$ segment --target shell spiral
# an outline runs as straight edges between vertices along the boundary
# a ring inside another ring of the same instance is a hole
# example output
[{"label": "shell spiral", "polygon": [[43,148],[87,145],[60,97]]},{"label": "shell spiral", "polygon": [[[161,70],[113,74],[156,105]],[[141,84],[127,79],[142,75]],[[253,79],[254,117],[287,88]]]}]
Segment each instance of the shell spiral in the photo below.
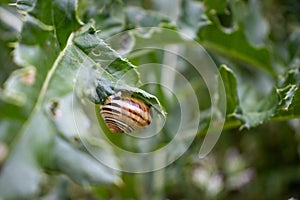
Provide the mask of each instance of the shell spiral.
[{"label": "shell spiral", "polygon": [[129,133],[134,131],[143,129],[151,123],[151,116],[149,106],[145,104],[142,100],[128,96],[124,96],[115,94],[108,97],[103,105],[100,106],[100,112],[103,119],[108,128],[111,132],[118,133]]}]

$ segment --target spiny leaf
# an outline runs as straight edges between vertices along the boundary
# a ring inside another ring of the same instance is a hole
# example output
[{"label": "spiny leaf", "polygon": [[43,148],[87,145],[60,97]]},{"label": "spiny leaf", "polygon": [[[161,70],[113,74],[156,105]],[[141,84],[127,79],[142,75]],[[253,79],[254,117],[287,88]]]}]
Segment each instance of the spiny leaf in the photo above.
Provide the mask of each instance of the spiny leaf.
[{"label": "spiny leaf", "polygon": [[275,117],[278,118],[288,118],[299,117],[300,115],[300,106],[299,102],[300,98],[300,93],[299,89],[300,85],[300,72],[299,67],[297,67],[289,70],[279,84],[280,86],[281,87],[277,89],[277,92],[281,100],[279,105],[279,109],[278,112]]},{"label": "spiny leaf", "polygon": [[135,87],[139,82],[139,75],[137,71],[135,66],[122,57],[102,40],[98,36],[94,31],[88,31],[90,32],[79,33],[74,39],[76,45],[83,51],[97,64],[95,68],[92,67],[89,77],[93,77],[96,78],[97,95],[92,88],[96,86],[91,83],[89,88],[85,88],[84,91],[92,91],[92,93],[87,95],[92,97],[92,99],[94,102],[103,104],[107,96],[111,95],[120,91],[127,91],[132,93],[144,100],[151,105],[158,105],[158,110],[164,115],[165,115],[159,102],[156,97],[142,90]]},{"label": "spiny leaf", "polygon": [[115,34],[119,33],[125,29],[125,7],[123,2],[119,0],[108,0],[104,1],[93,0],[89,1],[79,1],[79,7],[82,9],[78,10],[78,11],[83,21],[87,23],[88,22],[92,19],[95,20],[95,28],[101,31],[97,34],[103,39],[105,39]]},{"label": "spiny leaf", "polygon": [[[261,124],[269,119],[273,116],[274,116],[276,112],[278,107],[279,99],[275,90],[272,90],[267,96],[262,99],[251,104],[245,103],[247,102],[240,101],[240,107],[234,114],[234,115],[237,119],[241,120],[243,124],[241,128],[249,128],[254,127]],[[251,98],[251,96],[248,97]]]},{"label": "spiny leaf", "polygon": [[226,94],[227,108],[227,118],[228,123],[231,123],[232,117],[241,121],[242,127],[240,128],[249,128],[254,127],[266,121],[272,117],[276,112],[278,105],[279,101],[279,97],[277,95],[276,91],[274,90],[268,95],[262,99],[258,100],[255,97],[255,91],[250,88],[245,92],[244,91],[244,96],[238,94],[238,83],[235,76],[234,72],[227,67],[223,65],[219,69],[221,76],[222,80],[225,87]]}]

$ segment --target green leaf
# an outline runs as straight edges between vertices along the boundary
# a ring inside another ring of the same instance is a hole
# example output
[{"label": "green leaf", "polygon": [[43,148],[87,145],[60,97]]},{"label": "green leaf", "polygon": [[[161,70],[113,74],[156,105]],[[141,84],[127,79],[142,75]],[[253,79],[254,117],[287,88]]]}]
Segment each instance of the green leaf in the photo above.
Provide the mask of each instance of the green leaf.
[{"label": "green leaf", "polygon": [[70,182],[67,178],[63,176],[58,176],[60,177],[56,178],[56,182],[57,182],[53,188],[45,195],[39,198],[42,200],[62,199],[68,199],[68,195],[69,183]]},{"label": "green leaf", "polygon": [[[28,14],[41,22],[45,25],[53,26],[55,30],[55,34],[59,42],[61,49],[63,49],[69,35],[73,31],[81,27],[76,14],[77,4],[77,0],[66,0],[58,1],[60,0],[51,1],[47,0],[43,1],[39,0],[18,0],[16,3],[18,9],[24,11],[28,12]],[[49,26],[48,29],[52,29]]]},{"label": "green leaf", "polygon": [[68,38],[71,33],[72,32],[80,27],[76,13],[77,5],[77,1],[75,0],[54,0],[52,3],[53,8],[54,23],[53,23],[55,27],[55,32],[61,48],[62,50],[66,44]]},{"label": "green leaf", "polygon": [[298,89],[296,85],[288,85],[287,87],[283,88],[277,89],[277,92],[280,98],[280,102],[279,103],[280,109],[285,110],[285,111],[289,110],[289,108],[292,102],[294,95],[297,90]]},{"label": "green leaf", "polygon": [[[227,99],[227,109],[231,110],[234,109],[232,114],[227,116],[227,125],[233,122],[232,116],[243,124],[241,128],[249,128],[254,127],[263,123],[269,120],[291,119],[299,117],[300,112],[299,103],[300,96],[299,87],[299,68],[289,70],[284,79],[280,81],[279,88],[274,88],[269,94],[264,97],[258,97],[257,93],[253,89],[249,87],[239,94],[239,98],[236,99],[237,90],[236,86],[243,87],[242,83],[237,84],[235,76],[233,72],[225,69],[227,68],[221,65],[220,71],[226,91]],[[237,126],[239,124],[233,123]]]},{"label": "green leaf", "polygon": [[182,8],[180,17],[178,23],[178,27],[181,32],[186,35],[192,38],[195,38],[199,29],[209,23],[209,21],[206,15],[205,14],[204,7],[202,3],[194,1],[182,1]]},{"label": "green leaf", "polygon": [[156,12],[147,11],[139,8],[137,7],[127,7],[126,10],[126,23],[129,29],[131,28],[142,27],[155,27],[159,26],[163,23],[169,23],[170,20],[167,17],[163,16]]},{"label": "green leaf", "polygon": [[[49,68],[49,60],[53,62],[58,53],[58,49],[56,40],[54,35],[52,32],[52,28],[44,25],[40,23],[35,19],[29,16],[26,16],[26,21],[24,22],[20,39],[15,50],[15,59],[16,63],[22,66],[39,66],[41,73],[45,73],[45,69]],[[47,52],[43,51],[45,47],[46,50],[47,48]],[[45,65],[40,65],[43,63]]]},{"label": "green leaf", "polygon": [[230,58],[234,58],[262,69],[272,74],[274,73],[272,67],[271,63],[271,59],[269,50],[265,47],[255,47],[250,44],[247,40],[246,36],[241,30],[237,30],[231,33],[227,33],[221,30],[215,25],[209,25],[200,29],[199,34],[198,32],[199,41],[202,45],[210,50],[218,52]]},{"label": "green leaf", "polygon": [[264,45],[267,38],[268,28],[268,24],[266,20],[263,16],[261,12],[261,8],[260,1],[254,0],[250,0],[248,3],[248,8],[249,10],[247,16],[246,16],[244,21],[245,25],[245,32],[249,41],[252,45]]},{"label": "green leaf", "polygon": [[181,1],[179,0],[163,0],[165,1],[157,0],[151,0],[151,7],[155,12],[159,13],[164,16],[168,17],[172,22],[176,22],[176,20],[178,19],[180,12],[179,14],[181,3]]},{"label": "green leaf", "polygon": [[39,0],[17,0],[16,3],[18,10],[27,12],[28,13],[35,18],[39,20],[46,25],[52,25],[52,8],[52,1],[50,0],[45,0],[43,1]]},{"label": "green leaf", "polygon": [[[18,115],[14,115],[21,120],[27,119],[23,116],[28,116],[32,110],[39,94],[42,84],[47,72],[52,65],[58,53],[57,43],[51,31],[47,29],[48,27],[39,23],[33,18],[28,16],[23,25],[22,31],[20,36],[20,40],[17,45],[14,52],[14,59],[16,63],[25,67],[14,72],[13,72],[5,83],[3,89],[0,93],[2,102],[0,105],[2,110],[6,110],[10,113],[21,113]],[[5,126],[5,132],[2,132],[3,139],[8,142],[17,134],[16,129],[23,121],[19,121],[16,124],[16,119],[12,119],[12,121],[7,120]],[[9,104],[15,104],[13,106]]]},{"label": "green leaf", "polygon": [[300,115],[300,94],[299,83],[296,87],[296,85],[291,85],[287,91],[285,90],[278,90],[279,95],[282,96],[281,108],[282,109],[278,112],[277,117],[282,117],[286,118],[287,117],[292,118],[299,117]]},{"label": "green leaf", "polygon": [[247,128],[254,127],[261,124],[269,119],[274,115],[277,110],[279,101],[279,98],[276,92],[276,90],[272,90],[272,92],[262,99],[254,101],[251,102],[253,103],[246,102],[249,101],[247,98],[253,98],[251,92],[247,91],[245,92],[248,93],[244,95],[243,99],[240,99],[240,107],[234,114],[235,117],[240,120],[243,124],[241,128]]},{"label": "green leaf", "polygon": [[[13,72],[4,85],[4,89],[1,92],[1,97],[3,110],[7,110],[6,107],[11,108],[10,104],[14,104],[20,106],[17,112],[18,107],[14,107],[15,110],[10,110],[11,113],[19,112],[20,120],[24,119],[24,115],[29,115],[33,108],[44,80],[47,72],[54,62],[59,52],[59,45],[57,39],[59,36],[61,43],[66,43],[60,37],[60,32],[64,32],[70,34],[70,30],[74,28],[73,24],[78,23],[77,22],[73,14],[70,18],[65,17],[63,21],[73,25],[66,31],[57,29],[54,35],[52,26],[45,25],[45,23],[52,24],[52,21],[47,21],[52,18],[52,13],[50,8],[52,8],[52,1],[17,1],[17,7],[23,11],[27,11],[37,18],[34,18],[30,15],[26,15],[19,41],[14,51],[14,59],[17,64],[26,68]],[[15,118],[10,124],[8,119],[3,127],[6,130],[2,132],[2,138],[8,142],[16,133],[15,129],[21,122],[16,123]],[[75,2],[69,2],[70,6],[65,10],[65,13],[59,11],[59,17],[68,16],[71,9],[75,9]],[[51,13],[47,13],[49,9]],[[47,9],[47,12],[42,11]],[[75,10],[73,10],[74,15]]]},{"label": "green leaf", "polygon": [[14,199],[27,198],[39,192],[39,184],[41,180],[42,176],[40,169],[40,165],[37,159],[38,154],[42,154],[46,156],[49,149],[49,134],[46,134],[53,130],[48,121],[43,117],[41,113],[37,113],[28,122],[20,131],[22,133],[14,145],[14,148],[11,149],[9,156],[3,166],[0,179],[0,188],[1,198],[8,199]]},{"label": "green leaf", "polygon": [[114,78],[119,79],[127,72],[131,71],[133,72],[132,76],[128,82],[136,84],[138,81],[138,74],[135,69],[135,66],[130,63],[125,59],[121,57],[121,56],[94,33],[80,34],[75,37],[74,41],[77,46],[81,49],[92,59],[101,66],[101,73],[105,74],[103,76]]},{"label": "green leaf", "polygon": [[92,18],[95,22],[95,28],[101,31],[97,34],[103,39],[105,39],[112,35],[117,34],[125,29],[125,12],[124,5],[122,1],[116,0],[109,0],[101,1],[94,0],[90,1],[80,1],[79,3],[83,4],[85,5],[80,5],[80,8],[87,7],[85,11],[79,10],[84,21],[87,22]]},{"label": "green leaf", "polygon": [[226,104],[227,102],[226,108],[226,112],[227,114],[231,114],[235,111],[239,104],[238,94],[237,87],[237,81],[234,72],[226,66],[224,65],[222,65],[219,69],[220,74],[225,88],[226,94]]},{"label": "green leaf", "polygon": [[283,80],[281,80],[280,86],[281,87],[277,89],[277,92],[280,98],[279,109],[275,117],[276,118],[292,118],[299,117],[300,115],[300,103],[299,105],[300,95],[299,87],[300,81],[300,74],[299,67],[296,68],[292,69],[291,69],[287,72]]},{"label": "green leaf", "polygon": [[[32,16],[26,15],[19,41],[14,51],[14,59],[16,63],[26,68],[17,71],[12,74],[11,75],[5,84],[2,92],[1,90],[1,110],[8,110],[3,113],[20,113],[13,116],[15,119],[8,119],[3,121],[1,138],[9,143],[16,133],[19,126],[24,122],[25,116],[31,112],[39,94],[40,89],[47,72],[52,65],[59,52],[58,45],[52,27],[44,24],[52,24],[52,15],[51,13],[52,1],[17,1],[16,6],[23,11],[28,11],[37,18],[33,18]],[[14,104],[18,106],[9,105],[11,104]]]},{"label": "green leaf", "polygon": [[291,105],[289,109],[289,111],[294,118],[299,118],[300,116],[300,88],[299,83],[295,92]]},{"label": "green leaf", "polygon": [[[71,137],[67,138],[65,129],[56,120],[62,120],[57,113],[62,112],[63,121],[70,120],[72,121],[73,115],[69,107],[71,104],[70,98],[65,98],[67,94],[72,96],[73,90],[73,81],[76,77],[78,69],[82,66],[82,62],[86,59],[86,54],[70,43],[57,59],[48,74],[45,80],[37,102],[35,102],[35,108],[18,134],[20,137],[15,139],[11,154],[3,167],[3,172],[0,178],[0,191],[4,198],[15,198],[36,195],[39,191],[39,184],[41,180],[41,173],[40,168],[45,168],[61,172],[67,174],[74,180],[82,184],[100,184],[109,183],[117,181],[118,173],[110,168],[105,167],[87,153],[79,149],[69,140],[75,137],[74,126],[68,127]],[[114,157],[109,149],[105,148],[101,152],[106,154],[112,161]],[[64,142],[62,138],[55,136],[60,132],[68,142]],[[19,178],[13,178],[14,174],[21,178],[25,181],[17,181]],[[54,100],[59,103],[53,105]],[[27,171],[32,173],[23,173],[23,171]],[[63,125],[70,125],[68,122]],[[77,164],[82,162],[82,165]]]},{"label": "green leaf", "polygon": [[[21,29],[22,23],[20,16],[15,10],[10,7],[3,5],[0,4],[0,36],[1,34],[0,41],[0,50],[1,54],[0,55],[1,64],[0,83],[1,87],[3,83],[6,79],[7,79],[10,73],[17,68],[16,64],[13,61],[12,55],[11,55],[13,48],[11,47],[11,43],[16,41],[19,33]],[[14,23],[11,22],[13,21]]]},{"label": "green leaf", "polygon": [[[41,169],[67,174],[73,180],[82,185],[114,183],[118,181],[119,173],[105,166],[90,155],[79,141],[78,132],[83,133],[80,137],[81,141],[90,144],[90,148],[105,159],[105,163],[110,163],[110,167],[117,168],[116,158],[109,146],[99,138],[94,136],[96,123],[92,120],[90,111],[86,110],[81,102],[86,102],[89,93],[105,99],[107,95],[121,91],[127,91],[144,100],[151,105],[156,105],[156,109],[164,114],[157,97],[135,87],[139,82],[139,75],[134,66],[121,56],[104,42],[90,25],[83,27],[65,43],[65,39],[78,24],[75,18],[75,3],[69,7],[64,2],[54,3],[53,8],[58,12],[53,12],[54,16],[53,27],[46,25],[30,15],[26,16],[20,40],[15,51],[15,61],[25,67],[13,73],[1,93],[1,99],[15,105],[7,106],[3,103],[4,111],[12,114],[11,118],[1,124],[3,128],[9,124],[9,128],[4,128],[6,132],[13,131],[13,134],[6,134],[1,135],[6,141],[10,141],[10,153],[3,167],[2,175],[0,177],[0,188],[1,198],[22,198],[37,195],[40,191],[39,186],[43,176]],[[92,126],[84,126],[79,124],[80,129],[76,130],[73,115],[80,119],[79,123],[92,124]],[[67,26],[66,33],[62,35],[63,29],[57,23],[59,18],[66,19],[62,23]],[[88,70],[83,75],[83,82],[74,82],[81,74],[81,70]],[[16,112],[20,116],[16,119],[12,118]],[[62,17],[70,11],[71,16]],[[64,44],[68,45],[59,53]],[[35,17],[44,17],[37,13]],[[13,129],[13,124],[20,127]],[[19,177],[26,181],[18,181]],[[11,109],[16,109],[12,113]]]},{"label": "green leaf", "polygon": [[[113,170],[109,167],[105,166],[93,157],[80,150],[78,150],[60,138],[55,139],[52,153],[52,157],[49,162],[56,170],[58,169],[62,172],[66,174],[79,184],[84,185],[96,184],[97,185],[102,184],[106,184],[115,183],[119,181],[118,176],[118,172]],[[103,152],[108,153],[106,149],[102,149],[99,153]],[[108,157],[114,155],[107,155]]]},{"label": "green leaf", "polygon": [[267,40],[268,28],[268,24],[261,11],[261,3],[256,0],[251,0],[247,2],[241,1],[215,0],[211,0],[213,1],[207,0],[209,1],[204,1],[206,8],[206,13],[208,16],[218,27],[227,31],[232,31],[238,27],[244,32],[248,39],[249,43],[255,46],[264,45]]},{"label": "green leaf", "polygon": [[291,85],[295,85],[299,83],[300,83],[300,66],[296,66],[298,67],[290,69],[285,73],[285,75],[278,80],[279,83],[278,84],[280,88],[281,88]]},{"label": "green leaf", "polygon": [[236,76],[233,71],[226,66],[222,65],[219,70],[225,87],[226,95],[227,109],[226,113],[228,114],[227,117],[226,126],[230,126],[231,123],[234,123],[235,125],[239,125],[239,123],[235,123],[234,120],[235,118],[241,122],[241,128],[249,128],[257,126],[263,123],[268,120],[275,115],[279,106],[280,101],[280,97],[275,89],[271,91],[268,95],[262,98],[258,98],[256,93],[253,89],[249,87],[242,93],[238,94],[238,87],[242,87],[243,84],[237,82]]},{"label": "green leaf", "polygon": [[[97,94],[95,94],[95,90],[91,95],[94,102],[101,103],[105,101],[106,97],[114,93],[113,89],[119,80],[121,84],[131,84],[136,85],[139,81],[139,76],[136,70],[134,65],[133,65],[123,58],[115,51],[102,40],[98,36],[94,31],[89,30],[86,32],[78,33],[74,39],[74,42],[78,48],[79,48],[85,53],[87,57],[94,61],[94,64],[91,66],[87,75],[94,78],[88,78],[94,80],[92,81],[88,80],[89,84],[85,84],[91,88],[85,88],[84,91],[88,91],[93,90],[92,88],[98,87],[97,89],[101,94],[99,100]],[[124,79],[124,74],[128,73],[128,74]]]},{"label": "green leaf", "polygon": [[[207,1],[206,0],[202,3],[204,4],[205,12],[210,21],[210,25],[212,23],[218,26],[218,28],[225,29],[232,29],[236,24],[239,20],[240,16],[239,15],[240,10],[241,12],[245,11],[240,7],[240,9],[234,9],[237,7],[241,4],[243,4],[243,2],[239,1],[217,0]],[[237,10],[238,12],[235,12]]]},{"label": "green leaf", "polygon": [[[112,169],[108,169],[84,151],[76,148],[73,143],[78,141],[78,132],[74,123],[73,115],[76,114],[77,118],[80,114],[80,122],[83,123],[90,120],[77,103],[76,98],[72,99],[73,92],[74,84],[73,80],[77,78],[76,77],[79,70],[86,65],[92,64],[92,60],[87,60],[86,54],[71,43],[65,50],[61,55],[53,67],[52,73],[50,72],[48,77],[50,79],[45,92],[42,109],[46,109],[48,116],[47,118],[54,122],[58,131],[69,142],[59,142],[60,138],[55,139],[58,146],[53,146],[53,157],[50,156],[46,165],[52,169],[61,171],[69,175],[74,180],[82,184],[91,184],[110,183],[116,181],[118,173]],[[105,148],[101,153],[106,153],[113,161],[115,157],[109,149]],[[91,133],[91,128],[80,125],[81,127],[81,132],[86,134]],[[82,165],[71,167],[80,161],[78,160],[86,160],[87,163],[82,163]],[[51,106],[54,101],[58,102],[53,110]],[[60,148],[63,148],[67,153],[62,155]],[[83,139],[90,136],[81,135],[80,138]],[[65,86],[59,89],[59,84]],[[62,74],[66,74],[68,76],[62,76]],[[102,173],[106,173],[105,177]],[[99,176],[94,175],[99,173]],[[90,170],[92,169],[97,171]]]},{"label": "green leaf", "polygon": [[[142,90],[135,87],[139,84],[139,75],[137,71],[135,66],[122,57],[115,51],[111,48],[101,39],[92,31],[82,33],[81,35],[80,32],[74,39],[76,45],[83,51],[96,63],[99,65],[93,68],[89,77],[96,77],[97,94],[92,91],[92,93],[86,95],[91,97],[92,101],[103,104],[105,100],[108,96],[116,93],[120,91],[126,91],[144,100],[150,105],[157,105],[155,108],[164,116],[165,114],[162,108],[158,99],[154,96]],[[84,91],[91,91],[94,86],[92,82],[89,88],[85,88]]]},{"label": "green leaf", "polygon": [[287,48],[289,52],[290,58],[291,60],[295,59],[299,59],[300,54],[300,50],[299,46],[300,42],[300,28],[297,29],[292,33],[287,42],[288,48]]},{"label": "green leaf", "polygon": [[2,100],[2,94],[0,94],[0,107],[1,111],[0,118],[1,118],[0,125],[0,139],[1,141],[7,143],[5,144],[10,144],[24,121],[26,120],[27,116],[20,108],[19,106],[7,103]]},{"label": "green leaf", "polygon": [[213,12],[221,13],[224,13],[228,0],[204,0],[204,3],[208,11],[211,12],[214,10]]},{"label": "green leaf", "polygon": [[[123,79],[128,84],[135,85],[140,81],[134,66],[123,58],[100,39],[90,26],[81,29],[81,32],[76,34],[76,39],[71,37],[66,48],[59,54],[59,41],[62,46],[64,41],[58,34],[63,30],[57,29],[54,35],[53,28],[28,15],[27,15],[18,45],[15,52],[15,61],[25,67],[13,73],[7,82],[1,94],[3,113],[7,120],[1,121],[1,130],[5,130],[5,134],[0,134],[3,139],[10,142],[10,153],[4,165],[0,179],[0,188],[1,198],[23,198],[35,196],[39,193],[42,175],[41,168],[66,174],[75,181],[81,184],[106,184],[118,181],[118,172],[104,166],[92,157],[78,142],[78,137],[72,120],[73,112],[84,121],[90,120],[85,110],[81,108],[81,104],[72,109],[75,102],[72,98],[74,85],[79,69],[85,66],[98,66],[94,71],[96,76],[98,72],[106,74],[106,81],[111,84],[122,78],[123,74],[132,71],[131,75]],[[109,147],[102,144],[98,138],[96,144],[90,144],[99,155],[103,155],[112,168],[116,168],[117,163],[114,155]],[[149,102],[158,103],[157,98],[132,86],[120,84],[116,86],[115,90],[127,90],[143,97]],[[81,139],[90,142],[95,139],[87,134]],[[83,133],[92,133],[88,127],[82,126]],[[93,53],[100,50],[102,56],[98,57]],[[67,32],[71,32],[75,24],[70,23],[70,28]],[[97,88],[94,83],[87,86]],[[75,20],[74,15],[67,20]],[[62,17],[62,12],[57,13]],[[74,89],[76,95],[78,90]]]}]

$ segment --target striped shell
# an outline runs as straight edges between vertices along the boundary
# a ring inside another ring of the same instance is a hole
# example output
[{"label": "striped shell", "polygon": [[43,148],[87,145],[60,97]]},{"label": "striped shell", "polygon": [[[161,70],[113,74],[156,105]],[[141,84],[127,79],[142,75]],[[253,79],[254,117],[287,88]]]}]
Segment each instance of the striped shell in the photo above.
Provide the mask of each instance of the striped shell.
[{"label": "striped shell", "polygon": [[129,133],[134,131],[143,129],[151,123],[151,116],[149,107],[141,100],[128,96],[123,96],[119,94],[115,94],[108,97],[105,102],[104,105],[100,106],[100,112],[103,119],[108,128],[111,132],[118,133]]}]

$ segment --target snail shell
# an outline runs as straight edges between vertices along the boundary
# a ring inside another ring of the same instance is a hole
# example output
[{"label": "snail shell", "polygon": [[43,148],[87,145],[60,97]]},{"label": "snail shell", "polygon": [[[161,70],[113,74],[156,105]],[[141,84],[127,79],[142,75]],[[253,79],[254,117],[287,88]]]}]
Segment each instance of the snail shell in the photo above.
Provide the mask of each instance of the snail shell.
[{"label": "snail shell", "polygon": [[125,96],[120,93],[118,93],[108,97],[105,102],[104,105],[100,106],[100,112],[103,119],[108,128],[111,132],[118,133],[129,133],[134,131],[143,129],[151,123],[151,116],[149,106],[145,104],[142,100],[129,96]]}]

